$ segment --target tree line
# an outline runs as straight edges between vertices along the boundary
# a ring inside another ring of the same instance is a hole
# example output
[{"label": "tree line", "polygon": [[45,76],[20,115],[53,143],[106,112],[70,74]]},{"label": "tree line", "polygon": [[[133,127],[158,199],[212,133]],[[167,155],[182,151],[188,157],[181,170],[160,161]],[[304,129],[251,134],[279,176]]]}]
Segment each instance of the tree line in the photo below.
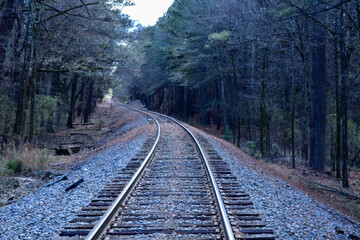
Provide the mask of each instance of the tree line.
[{"label": "tree line", "polygon": [[129,37],[128,30],[132,26],[132,22],[127,15],[122,14],[123,7],[133,4],[127,0],[68,0],[64,1],[46,0],[0,0],[0,129],[2,149],[8,143],[13,142],[20,144],[28,142],[33,143],[35,139],[41,139],[49,132],[62,127],[72,128],[75,116],[80,117],[83,122],[88,122],[96,105],[97,99],[102,98],[107,91],[117,83],[117,79],[113,73],[115,68],[123,62],[125,51],[120,42]]},{"label": "tree line", "polygon": [[360,0],[302,0],[298,1],[286,0],[268,0],[264,1],[242,0],[175,0],[165,15],[152,27],[140,28],[132,34],[138,39],[131,44],[134,50],[132,71],[139,73],[123,78],[123,85],[127,86],[133,98],[140,98],[148,108],[176,116],[186,121],[212,125],[223,132],[226,138],[239,146],[244,143],[258,157],[271,160],[281,156],[290,156],[291,166],[295,168],[299,163],[320,171],[329,166],[342,181],[344,188],[349,186],[347,174],[349,167],[360,167],[360,98],[360,63],[359,59],[360,29]]}]

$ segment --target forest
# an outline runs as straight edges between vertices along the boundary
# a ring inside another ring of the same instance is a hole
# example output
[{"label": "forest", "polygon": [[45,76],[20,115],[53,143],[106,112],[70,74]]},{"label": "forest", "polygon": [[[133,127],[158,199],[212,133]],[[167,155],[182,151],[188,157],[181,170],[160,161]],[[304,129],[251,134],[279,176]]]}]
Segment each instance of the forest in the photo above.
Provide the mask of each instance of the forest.
[{"label": "forest", "polygon": [[117,66],[123,66],[126,58],[122,50],[121,42],[129,38],[128,30],[132,25],[131,19],[121,12],[123,7],[131,5],[131,1],[93,1],[73,0],[69,1],[1,0],[0,5],[1,14],[0,29],[0,109],[2,148],[9,143],[21,144],[38,142],[45,137],[46,133],[55,131],[59,127],[72,127],[74,117],[80,117],[83,122],[88,122],[96,105],[97,99],[101,99],[117,82],[116,77],[113,73]]},{"label": "forest", "polygon": [[253,156],[275,162],[277,158],[287,156],[292,168],[300,165],[321,171],[328,167],[334,171],[337,178],[342,178],[342,187],[349,187],[347,169],[358,167],[360,163],[359,108],[359,73],[360,1],[276,0],[261,1],[239,0],[179,0],[174,2],[164,17],[159,20],[156,26],[139,30],[137,43],[143,55],[140,75],[134,80],[128,81],[133,98],[141,99],[148,108],[178,117],[188,122],[214,126],[223,133],[226,139],[248,151]]},{"label": "forest", "polygon": [[225,139],[244,149],[255,158],[276,162],[279,157],[288,157],[291,167],[305,166],[320,171],[330,168],[342,182],[342,187],[349,187],[348,170],[360,168],[360,47],[360,0],[176,0],[155,26],[135,26],[128,16],[122,13],[123,8],[132,4],[129,0],[68,0],[64,1],[48,0],[1,0],[0,5],[1,16],[0,23],[0,130],[2,149],[11,144],[33,143],[46,138],[47,133],[66,127],[71,129],[75,116],[85,123],[89,121],[98,99],[102,99],[109,89],[123,101],[140,99],[148,109],[161,112],[178,118],[191,124],[213,127],[222,133]]}]

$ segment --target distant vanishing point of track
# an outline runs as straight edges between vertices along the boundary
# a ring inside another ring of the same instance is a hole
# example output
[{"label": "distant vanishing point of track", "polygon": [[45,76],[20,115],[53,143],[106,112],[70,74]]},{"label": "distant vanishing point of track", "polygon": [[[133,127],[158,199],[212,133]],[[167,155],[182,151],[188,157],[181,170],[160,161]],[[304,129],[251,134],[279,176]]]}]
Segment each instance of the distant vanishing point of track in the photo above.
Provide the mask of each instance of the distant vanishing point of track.
[{"label": "distant vanishing point of track", "polygon": [[231,172],[226,163],[203,137],[196,138],[184,125],[177,121],[164,115],[136,110],[145,115],[149,123],[157,129],[134,158],[130,160],[126,167],[120,170],[110,183],[105,186],[92,200],[88,206],[83,208],[72,221],[70,225],[64,227],[60,235],[64,239],[211,239],[275,239],[273,230],[266,227],[261,218],[259,213],[255,211],[250,197],[241,187],[241,183]]}]

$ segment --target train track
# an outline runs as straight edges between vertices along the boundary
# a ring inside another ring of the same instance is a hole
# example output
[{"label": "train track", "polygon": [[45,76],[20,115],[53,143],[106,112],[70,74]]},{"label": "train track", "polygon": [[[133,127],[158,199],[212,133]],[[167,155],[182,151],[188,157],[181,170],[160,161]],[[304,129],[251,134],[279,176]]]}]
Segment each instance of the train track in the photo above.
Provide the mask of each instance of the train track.
[{"label": "train track", "polygon": [[[181,122],[164,115],[137,110],[147,117],[150,124],[157,126],[157,130],[153,137],[146,141],[142,149],[92,201],[62,231],[60,235],[65,239],[69,238],[90,239],[222,239],[275,239],[273,231],[262,222],[259,212],[255,211],[250,196],[243,191],[241,184],[231,172],[226,163],[211,146],[207,140],[199,135],[197,139]],[[203,149],[198,141],[202,143]]]}]

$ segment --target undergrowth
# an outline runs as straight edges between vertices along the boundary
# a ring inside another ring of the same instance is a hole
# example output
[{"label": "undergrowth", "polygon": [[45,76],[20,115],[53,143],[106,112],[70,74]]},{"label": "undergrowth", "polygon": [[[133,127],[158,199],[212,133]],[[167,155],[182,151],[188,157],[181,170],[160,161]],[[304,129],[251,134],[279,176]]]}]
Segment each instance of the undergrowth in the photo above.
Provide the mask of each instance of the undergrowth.
[{"label": "undergrowth", "polygon": [[47,169],[48,165],[49,158],[49,154],[46,150],[35,148],[30,147],[25,145],[17,148],[13,147],[8,147],[5,151],[0,157],[0,176],[5,175],[17,174],[22,172],[26,172],[37,171]]}]

